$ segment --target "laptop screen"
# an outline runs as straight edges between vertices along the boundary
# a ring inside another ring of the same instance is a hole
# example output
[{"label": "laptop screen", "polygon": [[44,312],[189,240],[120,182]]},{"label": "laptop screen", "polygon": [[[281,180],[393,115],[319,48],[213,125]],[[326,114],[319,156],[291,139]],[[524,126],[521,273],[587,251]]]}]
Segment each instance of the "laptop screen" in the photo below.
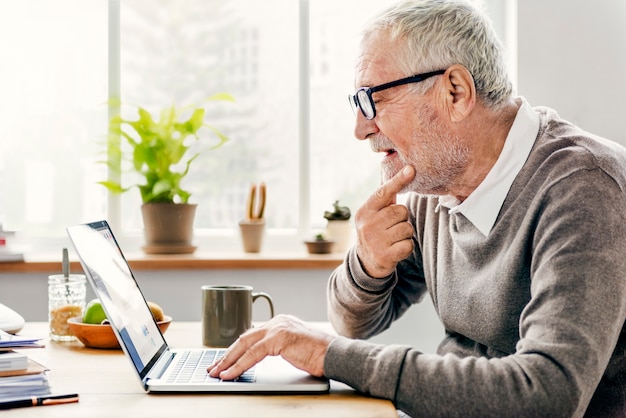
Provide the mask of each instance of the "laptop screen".
[{"label": "laptop screen", "polygon": [[144,297],[106,220],[91,223],[67,227],[67,231],[78,254],[84,271],[103,307],[111,324],[122,341],[122,347],[129,355],[137,371],[142,379],[162,352],[167,349],[166,343],[153,317]]}]

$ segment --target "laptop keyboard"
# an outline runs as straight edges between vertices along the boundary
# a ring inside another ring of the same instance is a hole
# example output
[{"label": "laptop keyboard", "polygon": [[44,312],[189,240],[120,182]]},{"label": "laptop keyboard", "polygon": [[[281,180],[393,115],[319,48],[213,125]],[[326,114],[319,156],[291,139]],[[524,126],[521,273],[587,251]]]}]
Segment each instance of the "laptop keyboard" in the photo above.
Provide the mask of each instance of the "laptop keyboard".
[{"label": "laptop keyboard", "polygon": [[[226,350],[217,349],[214,350],[183,351],[178,354],[178,359],[168,379],[168,383],[203,383],[209,381],[214,381],[218,379],[210,377],[207,371],[207,367],[217,359],[221,358],[224,354]],[[255,378],[254,366],[233,381],[250,383],[254,382]]]}]

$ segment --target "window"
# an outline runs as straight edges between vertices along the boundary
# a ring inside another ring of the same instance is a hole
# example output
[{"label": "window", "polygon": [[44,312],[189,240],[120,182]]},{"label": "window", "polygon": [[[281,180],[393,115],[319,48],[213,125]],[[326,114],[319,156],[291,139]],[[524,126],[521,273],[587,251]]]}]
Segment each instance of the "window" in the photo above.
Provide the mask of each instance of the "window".
[{"label": "window", "polygon": [[106,195],[95,183],[103,174],[103,169],[94,163],[97,159],[97,145],[103,138],[107,125],[107,20],[107,4],[104,0],[85,2],[74,0],[58,0],[53,2],[29,0],[2,4],[0,15],[0,50],[3,56],[0,68],[0,112],[3,122],[0,137],[0,222],[8,229],[19,231],[18,237],[32,248],[54,244],[60,238],[65,239],[64,226],[87,218],[104,216],[106,208]]},{"label": "window", "polygon": [[[371,152],[367,143],[353,139],[354,119],[345,96],[352,91],[359,30],[365,21],[393,0],[299,0],[121,0],[25,0],[2,5],[0,48],[6,55],[0,70],[4,127],[0,147],[0,220],[7,229],[15,230],[31,248],[66,245],[65,225],[108,217],[127,248],[139,248],[142,242],[139,193],[135,189],[120,196],[111,196],[95,182],[106,178],[106,166],[102,164],[108,122],[107,96],[118,91],[124,104],[137,104],[153,112],[173,102],[179,105],[199,103],[214,93],[225,91],[235,96],[236,103],[209,102],[209,122],[231,138],[224,147],[201,154],[185,184],[193,193],[191,201],[198,204],[195,239],[201,248],[240,249],[237,222],[242,218],[249,184],[266,181],[268,188],[266,249],[300,248],[301,240],[324,227],[323,213],[336,199],[355,210],[379,184],[378,156]],[[132,117],[133,109],[122,106],[123,116]]]}]

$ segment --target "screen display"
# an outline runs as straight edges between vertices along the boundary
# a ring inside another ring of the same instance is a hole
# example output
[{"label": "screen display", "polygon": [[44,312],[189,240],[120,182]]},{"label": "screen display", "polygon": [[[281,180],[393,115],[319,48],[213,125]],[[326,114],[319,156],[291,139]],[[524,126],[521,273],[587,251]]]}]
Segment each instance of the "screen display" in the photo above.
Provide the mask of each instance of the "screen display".
[{"label": "screen display", "polygon": [[117,331],[123,342],[123,347],[129,354],[141,378],[145,367],[151,362],[155,360],[157,355],[166,348],[166,344],[160,331],[113,234],[106,220],[93,223],[68,227],[68,233],[81,260],[81,264],[105,310],[110,323]]}]

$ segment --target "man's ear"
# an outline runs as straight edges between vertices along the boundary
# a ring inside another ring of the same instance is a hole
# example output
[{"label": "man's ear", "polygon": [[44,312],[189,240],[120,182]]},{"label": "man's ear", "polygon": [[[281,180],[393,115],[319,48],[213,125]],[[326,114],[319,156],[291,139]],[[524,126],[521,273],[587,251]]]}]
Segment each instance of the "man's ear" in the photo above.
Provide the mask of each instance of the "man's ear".
[{"label": "man's ear", "polygon": [[476,91],[473,77],[467,68],[459,64],[454,64],[447,69],[443,76],[444,87],[442,91],[443,97],[443,105],[450,118],[451,122],[459,122],[464,119],[470,114],[476,103]]}]

